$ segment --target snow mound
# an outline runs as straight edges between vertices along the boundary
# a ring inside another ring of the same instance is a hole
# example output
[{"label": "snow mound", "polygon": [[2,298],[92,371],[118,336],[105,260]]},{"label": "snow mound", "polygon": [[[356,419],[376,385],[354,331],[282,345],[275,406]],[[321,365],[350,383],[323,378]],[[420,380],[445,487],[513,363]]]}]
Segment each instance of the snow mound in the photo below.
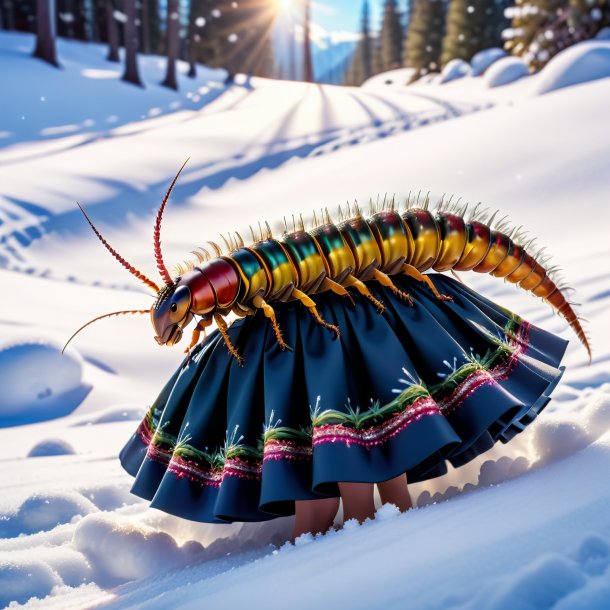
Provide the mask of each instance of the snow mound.
[{"label": "snow mound", "polygon": [[106,587],[136,579],[145,578],[202,558],[204,549],[198,542],[192,541],[186,542],[183,546],[179,546],[174,538],[165,532],[157,531],[147,526],[119,518],[115,515],[97,513],[83,518],[76,527],[72,543],[76,549],[85,555],[96,573],[95,582]]},{"label": "snow mound", "polygon": [[52,529],[59,525],[69,523],[77,517],[87,515],[98,510],[94,503],[84,497],[76,491],[62,491],[32,495],[22,503],[15,513],[0,516],[0,537],[13,537],[23,534],[29,534]]},{"label": "snow mound", "polygon": [[[74,352],[62,355],[60,348],[50,343],[42,341],[38,342],[26,342],[0,347],[0,386],[3,390],[0,394],[0,427],[11,426],[56,418],[66,415],[75,409],[84,399],[91,388],[83,384],[82,377],[83,368],[81,358]],[[14,383],[14,379],[19,379],[20,383]]]},{"label": "snow mound", "polygon": [[24,602],[31,597],[46,597],[56,585],[63,584],[59,576],[45,563],[36,558],[15,560],[0,559],[0,606],[5,607],[12,601]]},{"label": "snow mound", "polygon": [[494,63],[500,59],[507,56],[507,53],[501,48],[494,47],[480,51],[473,56],[471,60],[472,76],[480,76]]},{"label": "snow mound", "polygon": [[449,82],[470,75],[472,71],[470,65],[462,59],[457,59],[457,58],[448,62],[442,71],[438,82],[441,84]]},{"label": "snow mound", "polygon": [[519,571],[488,583],[467,604],[459,606],[460,610],[503,610],[507,609],[536,610],[543,608],[552,608],[556,610],[607,610],[610,591],[610,547],[607,541],[597,535],[591,534],[582,539],[576,551],[565,555],[558,553],[548,553],[537,558],[524,565]]},{"label": "snow mound", "polygon": [[130,493],[128,485],[124,487],[113,485],[102,485],[94,487],[83,489],[80,492],[83,496],[94,504],[100,511],[111,511],[126,506],[144,502],[140,498]]},{"label": "snow mound", "polygon": [[375,516],[375,520],[386,520],[391,519],[401,514],[399,509],[396,505],[389,503],[384,504],[376,511]]},{"label": "snow mound", "polygon": [[39,442],[31,448],[26,457],[42,457],[64,455],[70,455],[75,453],[74,447],[67,442],[61,439],[46,439]]},{"label": "snow mound", "polygon": [[604,41],[586,41],[575,45],[563,51],[550,60],[540,74],[533,91],[533,95],[541,95],[563,88],[603,78],[610,78],[610,42]]},{"label": "snow mound", "polygon": [[610,40],[610,27],[604,27],[596,34],[595,39],[600,40]]},{"label": "snow mound", "polygon": [[512,57],[504,57],[493,63],[486,72],[483,78],[487,87],[492,88],[509,84],[522,78],[529,74],[529,69],[527,63],[520,58]]}]

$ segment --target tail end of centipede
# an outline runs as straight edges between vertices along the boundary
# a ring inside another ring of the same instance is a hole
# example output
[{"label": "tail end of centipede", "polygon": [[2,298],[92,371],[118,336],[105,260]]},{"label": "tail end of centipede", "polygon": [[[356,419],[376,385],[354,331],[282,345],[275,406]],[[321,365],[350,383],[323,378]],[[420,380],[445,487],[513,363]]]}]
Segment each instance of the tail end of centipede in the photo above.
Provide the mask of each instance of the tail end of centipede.
[{"label": "tail end of centipede", "polygon": [[589,366],[592,362],[592,350],[589,336],[584,329],[581,322],[585,320],[575,312],[573,305],[566,297],[561,289],[556,288],[554,292],[543,298],[565,319],[587,351],[589,358]]}]

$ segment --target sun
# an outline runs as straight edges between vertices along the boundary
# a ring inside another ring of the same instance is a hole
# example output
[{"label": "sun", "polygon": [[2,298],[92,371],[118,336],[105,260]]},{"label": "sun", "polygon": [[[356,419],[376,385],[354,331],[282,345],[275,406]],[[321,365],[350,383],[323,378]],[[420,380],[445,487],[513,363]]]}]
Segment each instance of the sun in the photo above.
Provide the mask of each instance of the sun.
[{"label": "sun", "polygon": [[278,6],[281,11],[289,11],[293,8],[295,4],[295,0],[275,0]]}]

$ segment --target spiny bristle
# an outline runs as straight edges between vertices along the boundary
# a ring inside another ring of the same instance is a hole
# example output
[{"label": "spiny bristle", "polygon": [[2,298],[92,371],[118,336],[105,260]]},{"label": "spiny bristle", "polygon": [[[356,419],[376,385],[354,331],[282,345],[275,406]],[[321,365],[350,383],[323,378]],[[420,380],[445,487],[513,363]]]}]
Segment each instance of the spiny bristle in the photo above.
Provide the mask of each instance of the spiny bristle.
[{"label": "spiny bristle", "polygon": [[268,239],[272,239],[273,237],[273,233],[269,224],[266,220],[265,222],[265,224],[267,231],[266,238]]},{"label": "spiny bristle", "polygon": [[225,235],[220,234],[220,236],[224,243],[226,248],[229,253],[233,250],[232,249],[231,245],[224,236]]},{"label": "spiny bristle", "polygon": [[209,241],[205,243],[208,243],[214,251],[215,255],[217,256],[221,256],[222,254],[222,250],[218,244],[214,242],[210,241]]}]

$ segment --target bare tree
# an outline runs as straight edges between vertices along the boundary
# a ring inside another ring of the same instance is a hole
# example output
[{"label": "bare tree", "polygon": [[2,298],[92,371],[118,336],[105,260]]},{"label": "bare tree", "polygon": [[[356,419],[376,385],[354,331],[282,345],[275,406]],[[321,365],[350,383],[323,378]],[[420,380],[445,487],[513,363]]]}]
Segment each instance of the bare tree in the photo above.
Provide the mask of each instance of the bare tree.
[{"label": "bare tree", "polygon": [[124,8],[126,17],[124,33],[125,59],[125,69],[122,80],[142,87],[143,85],[140,79],[137,61],[138,37],[136,22],[136,0],[125,0]]},{"label": "bare tree", "polygon": [[115,10],[114,4],[114,0],[106,0],[106,16],[107,28],[108,50],[107,61],[120,62],[119,53],[119,36],[118,25],[114,14]]},{"label": "bare tree", "polygon": [[311,0],[304,0],[304,38],[303,42],[304,68],[304,81],[309,82],[313,82],[314,78],[313,73],[312,57],[311,53],[310,36],[310,10]]},{"label": "bare tree", "polygon": [[167,21],[167,69],[165,78],[162,85],[175,90],[178,89],[176,74],[176,61],[178,57],[179,49],[179,0],[169,0],[168,4]]},{"label": "bare tree", "polygon": [[53,17],[55,12],[54,9],[54,0],[37,0],[37,31],[36,46],[33,55],[38,58],[54,66],[59,67],[56,56],[55,34]]}]

